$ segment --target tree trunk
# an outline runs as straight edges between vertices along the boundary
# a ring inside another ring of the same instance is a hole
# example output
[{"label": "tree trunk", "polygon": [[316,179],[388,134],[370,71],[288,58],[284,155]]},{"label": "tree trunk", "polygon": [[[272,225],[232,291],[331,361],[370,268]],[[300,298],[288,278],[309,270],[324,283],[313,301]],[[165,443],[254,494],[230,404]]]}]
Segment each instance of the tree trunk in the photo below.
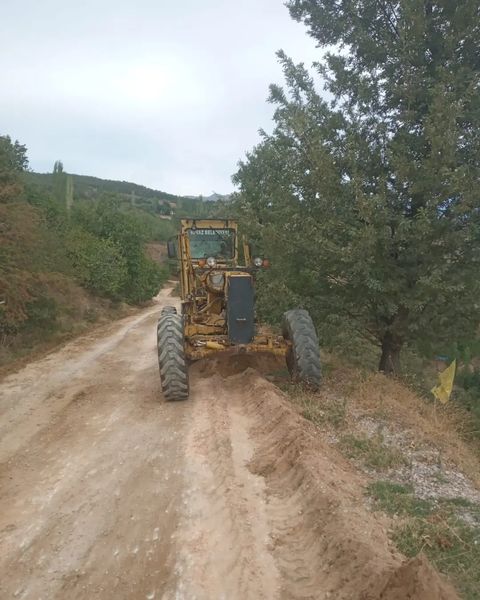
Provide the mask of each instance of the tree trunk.
[{"label": "tree trunk", "polygon": [[382,352],[379,364],[379,371],[381,371],[388,375],[399,375],[401,370],[400,365],[400,353],[404,342],[389,331],[384,334],[382,341]]}]

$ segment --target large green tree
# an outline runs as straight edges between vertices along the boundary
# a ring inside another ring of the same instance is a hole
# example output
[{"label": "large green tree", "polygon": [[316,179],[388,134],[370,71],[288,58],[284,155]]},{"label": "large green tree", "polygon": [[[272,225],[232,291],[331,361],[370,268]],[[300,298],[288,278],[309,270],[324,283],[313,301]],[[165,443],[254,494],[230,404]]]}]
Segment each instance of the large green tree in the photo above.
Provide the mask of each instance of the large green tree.
[{"label": "large green tree", "polygon": [[253,233],[277,262],[270,277],[284,297],[300,300],[311,309],[318,321],[347,322],[381,347],[380,370],[398,372],[402,347],[407,344],[433,348],[444,341],[471,337],[479,326],[480,96],[480,12],[478,0],[402,0],[395,2],[376,0],[290,0],[287,4],[294,20],[303,21],[320,49],[314,75],[279,52],[286,80],[285,87],[271,86],[270,100],[276,105],[274,130],[246,157],[234,179],[240,187],[240,206]]},{"label": "large green tree", "polygon": [[25,171],[28,167],[28,159],[26,153],[26,146],[19,143],[17,140],[13,143],[9,135],[0,135],[0,174]]},{"label": "large green tree", "polygon": [[28,161],[26,153],[26,147],[17,141],[13,142],[9,135],[0,135],[0,202],[2,203],[10,201],[18,196],[22,190],[19,174],[28,168]]}]

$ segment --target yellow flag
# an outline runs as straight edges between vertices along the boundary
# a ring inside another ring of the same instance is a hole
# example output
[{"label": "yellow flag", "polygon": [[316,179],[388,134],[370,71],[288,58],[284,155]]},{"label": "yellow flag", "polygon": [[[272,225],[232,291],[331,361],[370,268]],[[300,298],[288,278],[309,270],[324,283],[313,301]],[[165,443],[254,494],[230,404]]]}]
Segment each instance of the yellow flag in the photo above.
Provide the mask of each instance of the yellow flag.
[{"label": "yellow flag", "polygon": [[453,386],[456,370],[456,358],[444,371],[439,374],[439,385],[432,388],[431,392],[441,403],[445,404],[449,401]]}]

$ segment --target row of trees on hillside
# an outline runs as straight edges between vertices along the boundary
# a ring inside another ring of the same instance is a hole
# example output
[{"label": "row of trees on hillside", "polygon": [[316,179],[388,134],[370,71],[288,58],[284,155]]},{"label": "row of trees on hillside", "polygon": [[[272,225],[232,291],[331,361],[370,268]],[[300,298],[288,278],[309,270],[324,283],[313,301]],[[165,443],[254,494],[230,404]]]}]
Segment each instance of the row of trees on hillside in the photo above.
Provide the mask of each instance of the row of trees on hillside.
[{"label": "row of trees on hillside", "polygon": [[[400,368],[400,353],[405,344],[431,350],[448,341],[473,338],[480,322],[480,27],[480,8],[477,0],[404,0],[381,2],[374,0],[290,0],[287,4],[293,18],[304,23],[320,49],[313,77],[302,64],[296,65],[281,51],[279,55],[285,78],[285,86],[271,85],[270,100],[275,106],[273,134],[262,133],[262,142],[249,153],[234,178],[240,189],[238,206],[253,236],[276,261],[266,281],[273,317],[292,302],[303,303],[312,311],[321,331],[348,326],[381,347],[380,370],[397,373]],[[320,76],[325,92],[315,83]],[[279,306],[278,298],[285,298],[285,306]]]},{"label": "row of trees on hillside", "polygon": [[167,276],[166,270],[146,256],[144,249],[145,243],[153,239],[158,232],[150,223],[155,217],[132,210],[126,213],[114,197],[105,196],[97,201],[73,202],[73,191],[68,185],[68,175],[57,166],[51,189],[39,187],[25,182],[23,175],[28,163],[25,147],[5,136],[0,139],[0,339],[15,337],[42,309],[46,315],[44,321],[55,320],[55,297],[61,296],[69,281],[76,282],[95,295],[115,301],[139,303],[149,299],[156,293]]}]

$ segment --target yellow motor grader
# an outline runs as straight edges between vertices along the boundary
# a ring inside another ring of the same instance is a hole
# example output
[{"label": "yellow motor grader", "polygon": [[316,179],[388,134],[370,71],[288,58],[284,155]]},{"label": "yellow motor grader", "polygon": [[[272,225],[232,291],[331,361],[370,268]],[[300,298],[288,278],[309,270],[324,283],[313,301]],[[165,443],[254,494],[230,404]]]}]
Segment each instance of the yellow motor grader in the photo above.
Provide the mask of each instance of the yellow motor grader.
[{"label": "yellow motor grader", "polygon": [[257,332],[255,325],[255,309],[254,282],[256,273],[261,269],[268,267],[268,260],[260,256],[252,256],[249,244],[243,242],[244,264],[239,264],[239,241],[237,223],[229,219],[183,219],[177,239],[168,243],[168,257],[180,260],[181,315],[172,305],[163,308],[157,326],[157,338],[158,358],[163,395],[168,400],[185,400],[189,395],[188,362],[219,353],[269,353],[284,356],[292,379],[303,383],[316,390],[320,383],[320,360],[318,339],[311,317],[305,309],[293,309],[284,313],[282,335]]}]

